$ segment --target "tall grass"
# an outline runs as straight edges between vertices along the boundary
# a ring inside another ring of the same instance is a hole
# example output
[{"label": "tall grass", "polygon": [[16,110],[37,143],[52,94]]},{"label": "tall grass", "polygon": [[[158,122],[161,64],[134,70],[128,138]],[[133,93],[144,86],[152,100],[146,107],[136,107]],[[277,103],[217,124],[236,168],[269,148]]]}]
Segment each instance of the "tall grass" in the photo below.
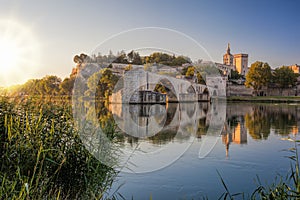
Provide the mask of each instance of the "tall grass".
[{"label": "tall grass", "polygon": [[[89,153],[84,147],[75,129],[72,115],[71,104],[62,102],[57,103],[49,102],[40,102],[36,100],[14,100],[4,97],[0,97],[0,199],[100,199],[104,197],[106,191],[110,188],[117,173],[115,170],[102,164]],[[109,128],[110,134],[114,131]]]}]

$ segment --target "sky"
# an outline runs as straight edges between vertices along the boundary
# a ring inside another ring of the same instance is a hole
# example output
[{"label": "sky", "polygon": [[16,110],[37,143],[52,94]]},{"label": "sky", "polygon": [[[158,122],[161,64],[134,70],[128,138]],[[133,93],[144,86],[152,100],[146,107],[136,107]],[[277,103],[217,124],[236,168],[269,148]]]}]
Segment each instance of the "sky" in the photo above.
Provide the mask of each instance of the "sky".
[{"label": "sky", "polygon": [[[99,47],[102,42],[112,39],[105,44],[115,52],[129,45],[140,49],[139,45],[156,46],[165,42],[169,32],[174,42],[170,39],[167,48],[192,57],[197,57],[196,45],[185,46],[184,41],[195,42],[201,46],[213,61],[222,63],[222,56],[225,52],[228,43],[230,43],[232,53],[249,53],[249,65],[257,60],[269,63],[272,68],[284,65],[300,64],[300,17],[299,13],[300,1],[294,0],[283,1],[271,0],[255,0],[249,1],[227,0],[192,0],[188,1],[178,0],[157,0],[145,1],[133,0],[123,1],[119,0],[103,1],[98,0],[84,1],[67,0],[35,1],[31,0],[23,1],[0,1],[0,61],[0,86],[5,86],[22,83],[31,78],[41,78],[46,75],[56,75],[62,78],[68,77],[74,65],[73,58],[76,54],[85,53],[89,54]],[[149,29],[139,32],[141,27],[161,27],[154,33]],[[149,37],[148,43],[139,43],[139,37]],[[133,29],[138,31],[131,31],[128,37],[121,39],[124,34],[119,34]],[[12,56],[4,50],[10,48],[18,56]],[[12,64],[11,60],[19,60]],[[203,56],[199,52],[199,59]],[[177,49],[173,49],[175,43]],[[181,39],[176,39],[179,35]]]}]

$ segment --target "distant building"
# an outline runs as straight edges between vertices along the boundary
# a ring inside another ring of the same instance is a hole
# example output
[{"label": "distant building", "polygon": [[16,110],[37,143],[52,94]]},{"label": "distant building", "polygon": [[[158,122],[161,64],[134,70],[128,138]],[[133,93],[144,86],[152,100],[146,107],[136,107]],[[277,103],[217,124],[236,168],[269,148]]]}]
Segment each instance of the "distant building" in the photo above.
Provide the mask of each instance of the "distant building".
[{"label": "distant building", "polygon": [[234,57],[234,65],[239,74],[244,75],[246,75],[248,71],[248,54],[235,54]]},{"label": "distant building", "polygon": [[293,70],[294,73],[298,73],[299,75],[300,70],[300,66],[296,64],[292,65],[288,67]]},{"label": "distant building", "polygon": [[223,56],[223,64],[226,65],[233,65],[233,58],[234,58],[232,54],[230,52],[230,44],[228,43],[227,49],[225,54]]},{"label": "distant building", "polygon": [[232,55],[230,52],[230,44],[228,43],[227,49],[225,54],[223,56],[223,65],[232,66],[234,66],[236,71],[238,71],[238,73],[242,75],[246,75],[248,71],[248,54],[242,54],[244,53],[236,54]]}]

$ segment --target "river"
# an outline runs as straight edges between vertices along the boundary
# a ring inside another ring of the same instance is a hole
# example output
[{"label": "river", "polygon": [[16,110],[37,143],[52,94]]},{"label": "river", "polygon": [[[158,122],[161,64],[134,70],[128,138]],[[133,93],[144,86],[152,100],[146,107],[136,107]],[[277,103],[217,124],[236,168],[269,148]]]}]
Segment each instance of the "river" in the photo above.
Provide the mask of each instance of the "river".
[{"label": "river", "polygon": [[205,197],[212,199],[219,198],[225,190],[222,184],[218,171],[231,193],[244,192],[246,196],[254,191],[258,186],[257,176],[263,185],[267,185],[273,183],[277,174],[285,176],[290,168],[291,161],[285,157],[291,153],[282,150],[292,147],[293,143],[281,140],[284,138],[297,136],[300,119],[300,105],[294,104],[225,103],[220,101],[211,103],[188,103],[161,105],[126,105],[118,104],[110,105],[110,110],[119,128],[125,135],[121,145],[123,154],[120,159],[121,171],[112,188],[110,194],[116,190],[127,199],[159,199],[198,199]]}]

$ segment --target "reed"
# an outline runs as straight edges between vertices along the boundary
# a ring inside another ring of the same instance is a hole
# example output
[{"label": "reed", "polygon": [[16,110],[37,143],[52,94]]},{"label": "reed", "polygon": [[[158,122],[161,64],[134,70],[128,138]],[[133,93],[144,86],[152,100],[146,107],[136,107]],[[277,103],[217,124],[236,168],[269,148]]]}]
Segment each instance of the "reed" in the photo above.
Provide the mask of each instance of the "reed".
[{"label": "reed", "polygon": [[[106,193],[111,186],[118,173],[112,168],[104,165],[92,156],[85,148],[77,133],[73,120],[71,106],[69,102],[45,102],[45,100],[40,101],[36,99],[12,99],[5,97],[0,97],[0,168],[0,199],[101,199],[105,197]],[[114,131],[111,126],[108,129],[110,136]]]}]

